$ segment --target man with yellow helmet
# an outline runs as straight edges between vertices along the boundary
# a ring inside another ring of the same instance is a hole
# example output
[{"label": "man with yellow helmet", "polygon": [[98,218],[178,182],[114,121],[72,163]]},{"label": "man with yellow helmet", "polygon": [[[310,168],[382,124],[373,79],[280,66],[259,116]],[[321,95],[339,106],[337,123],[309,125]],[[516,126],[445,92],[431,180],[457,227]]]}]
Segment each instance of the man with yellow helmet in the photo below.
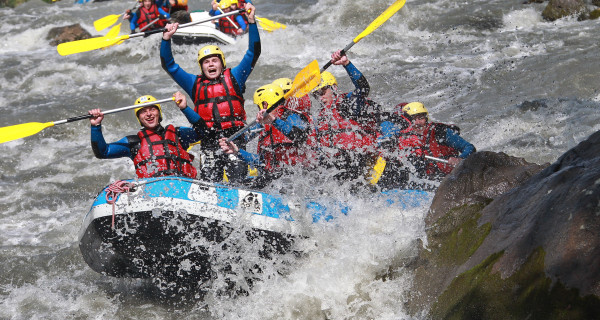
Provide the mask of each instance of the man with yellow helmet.
[{"label": "man with yellow helmet", "polygon": [[[163,118],[162,109],[159,104],[134,109],[135,116],[142,128],[136,135],[127,136],[116,142],[106,143],[103,136],[101,124],[104,116],[100,109],[94,109],[88,112],[93,116],[90,120],[91,128],[91,145],[96,157],[102,159],[128,157],[133,160],[138,178],[145,178],[174,175],[192,178],[197,178],[197,170],[192,164],[193,156],[188,154],[186,150],[190,144],[196,142],[208,133],[204,122],[191,108],[187,107],[185,95],[180,92],[176,92],[173,97],[178,106],[195,128],[183,127],[176,127],[172,125],[162,126],[161,122]],[[146,95],[138,98],[134,104],[140,104],[157,100],[152,96]]]},{"label": "man with yellow helmet", "polygon": [[279,79],[272,83],[261,87],[256,90],[254,96],[254,103],[260,110],[257,115],[257,120],[260,131],[257,147],[257,154],[250,153],[237,147],[234,143],[228,142],[226,137],[220,140],[221,147],[224,152],[230,154],[237,153],[247,163],[259,169],[259,175],[254,183],[254,187],[263,187],[267,182],[279,177],[291,167],[299,165],[306,166],[313,158],[304,146],[311,128],[309,127],[310,120],[307,114],[294,111],[281,106],[271,113],[266,113],[267,109],[273,106],[284,97],[284,91],[281,86],[286,87],[285,79]]},{"label": "man with yellow helmet", "polygon": [[[440,180],[452,170],[460,161],[476,151],[475,147],[460,136],[460,130],[457,126],[434,122],[430,122],[428,110],[421,101],[399,105],[402,114],[401,123],[393,120],[381,123],[382,137],[387,137],[391,144],[386,144],[385,159],[387,163],[382,176],[394,176],[400,171],[405,171],[409,169],[404,159],[408,159],[418,177],[433,180]],[[403,182],[398,179],[383,179],[389,182],[382,182],[387,187],[400,187]],[[445,162],[427,159],[426,156],[447,160]],[[405,129],[404,119],[410,120],[410,126]]]},{"label": "man with yellow helmet", "polygon": [[350,180],[362,177],[369,169],[369,162],[376,157],[375,140],[377,135],[376,128],[376,115],[378,111],[372,108],[376,105],[367,99],[370,89],[368,82],[362,73],[351,63],[346,55],[342,55],[339,50],[332,54],[332,64],[343,66],[350,77],[355,87],[354,92],[342,93],[338,91],[337,79],[331,73],[326,71],[321,74],[322,82],[314,89],[313,94],[322,104],[315,122],[317,130],[317,139],[321,154],[322,161],[324,166],[337,169],[339,172],[336,177],[343,180]]},{"label": "man with yellow helmet", "polygon": [[248,49],[240,64],[232,68],[227,68],[224,54],[218,46],[212,45],[202,47],[199,51],[197,60],[201,70],[199,75],[188,73],[175,63],[171,48],[171,39],[178,27],[177,23],[167,25],[161,42],[160,55],[163,68],[192,99],[194,103],[194,109],[206,123],[210,130],[210,137],[202,141],[203,165],[201,174],[203,178],[209,181],[217,182],[222,180],[224,168],[228,173],[229,181],[236,182],[243,181],[247,174],[247,167],[241,160],[224,155],[220,150],[218,139],[222,137],[230,136],[245,125],[246,117],[244,102],[245,83],[252,71],[260,54],[261,47],[259,34],[255,19],[255,9],[252,4],[247,3],[249,26],[249,40]]}]

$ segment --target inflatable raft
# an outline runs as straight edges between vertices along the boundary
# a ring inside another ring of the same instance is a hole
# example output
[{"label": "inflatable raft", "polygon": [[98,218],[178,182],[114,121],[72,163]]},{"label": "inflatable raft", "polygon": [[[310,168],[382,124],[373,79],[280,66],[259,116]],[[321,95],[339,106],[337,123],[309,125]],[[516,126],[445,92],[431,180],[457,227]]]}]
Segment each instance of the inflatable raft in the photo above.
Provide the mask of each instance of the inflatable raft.
[{"label": "inflatable raft", "polygon": [[[177,30],[172,39],[175,44],[193,44],[195,45],[205,43],[233,44],[236,42],[236,38],[224,33],[217,29],[212,21],[206,22],[180,29]],[[208,12],[204,11],[196,11],[190,13],[192,22],[206,19],[210,17]]]},{"label": "inflatable raft", "polygon": [[[339,202],[307,200],[303,203],[293,203],[280,196],[252,190],[246,190],[180,177],[164,177],[141,180],[126,180],[122,182],[130,187],[129,191],[113,194],[114,185],[104,188],[94,201],[84,220],[78,236],[80,249],[87,264],[94,270],[105,275],[116,277],[146,278],[175,276],[180,278],[182,273],[177,270],[182,264],[193,262],[194,268],[189,268],[185,276],[199,279],[210,278],[209,253],[208,247],[221,242],[228,237],[232,229],[243,224],[249,238],[263,238],[265,255],[287,252],[294,238],[307,236],[307,227],[314,223],[328,223],[338,214],[351,214],[351,208]],[[403,209],[420,206],[429,201],[431,193],[415,190],[397,190],[380,195],[387,205]]]}]

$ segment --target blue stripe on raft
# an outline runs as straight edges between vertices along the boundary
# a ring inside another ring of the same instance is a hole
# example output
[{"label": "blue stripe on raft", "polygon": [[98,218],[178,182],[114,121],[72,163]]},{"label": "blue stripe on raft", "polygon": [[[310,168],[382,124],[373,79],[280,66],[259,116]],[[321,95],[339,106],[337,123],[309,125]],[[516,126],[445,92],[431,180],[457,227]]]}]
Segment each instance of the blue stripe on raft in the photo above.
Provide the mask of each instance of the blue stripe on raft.
[{"label": "blue stripe on raft", "polygon": [[294,221],[290,214],[290,210],[289,206],[283,204],[282,198],[272,196],[268,194],[262,193],[263,204],[262,211],[262,215],[275,218],[280,218],[283,214],[283,218],[289,221]]},{"label": "blue stripe on raft", "polygon": [[237,189],[233,189],[222,187],[217,187],[216,190],[218,200],[217,203],[218,206],[230,209],[234,209],[238,206],[239,200],[239,194]]}]

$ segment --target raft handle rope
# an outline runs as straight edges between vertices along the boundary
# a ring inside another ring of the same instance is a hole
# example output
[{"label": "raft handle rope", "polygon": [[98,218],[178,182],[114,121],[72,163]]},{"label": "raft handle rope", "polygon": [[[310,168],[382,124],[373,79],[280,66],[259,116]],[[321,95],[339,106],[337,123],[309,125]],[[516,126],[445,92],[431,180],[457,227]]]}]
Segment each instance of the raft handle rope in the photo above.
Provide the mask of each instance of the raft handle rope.
[{"label": "raft handle rope", "polygon": [[106,188],[106,202],[112,205],[112,217],[111,228],[114,229],[115,219],[115,203],[118,198],[119,194],[126,192],[129,194],[130,191],[134,191],[135,184],[124,180],[120,180],[113,183]]}]

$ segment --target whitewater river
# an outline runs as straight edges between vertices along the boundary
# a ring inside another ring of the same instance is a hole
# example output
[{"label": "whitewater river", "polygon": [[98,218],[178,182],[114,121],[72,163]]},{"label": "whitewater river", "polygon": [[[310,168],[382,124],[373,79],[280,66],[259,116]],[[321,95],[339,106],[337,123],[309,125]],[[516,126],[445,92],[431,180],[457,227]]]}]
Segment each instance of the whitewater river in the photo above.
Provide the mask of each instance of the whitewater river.
[{"label": "whitewater river", "polygon": [[[390,210],[366,201],[353,201],[355,213],[331,225],[314,227],[310,254],[301,258],[284,257],[285,272],[268,272],[247,296],[229,298],[210,292],[202,299],[178,305],[155,296],[147,283],[109,278],[93,272],[82,259],[76,238],[83,218],[97,192],[112,181],[133,177],[133,167],[129,159],[101,160],[94,158],[89,141],[89,122],[81,121],[45,129],[37,135],[0,145],[0,319],[312,319],[326,317],[333,319],[423,319],[423,315],[409,316],[403,305],[410,297],[411,272],[402,271],[402,263],[414,253],[415,240],[423,237],[427,206],[409,211]],[[380,28],[356,44],[347,55],[371,83],[371,97],[388,109],[403,101],[423,101],[435,120],[460,125],[462,136],[481,150],[502,152],[538,163],[550,162],[600,128],[599,94],[596,76],[600,70],[598,47],[599,22],[593,21],[578,22],[575,17],[550,23],[540,19],[545,4],[522,5],[519,1],[409,0],[403,8]],[[94,35],[93,20],[131,8],[133,2],[117,0],[78,5],[69,0],[49,4],[38,0],[32,0],[14,9],[0,8],[0,127],[23,123],[55,121],[87,113],[90,108],[109,109],[131,105],[138,96],[148,94],[164,99],[179,89],[160,67],[159,51],[160,35],[132,39],[112,48],[61,57],[45,38],[50,28],[78,23]],[[261,31],[262,55],[247,83],[246,106],[251,117],[256,114],[250,99],[255,89],[280,77],[292,77],[315,58],[322,66],[334,50],[343,48],[393,2],[374,0],[255,0],[258,15],[287,24],[287,29],[269,33]],[[103,129],[109,142],[137,131],[137,124],[131,112],[106,116]],[[175,60],[188,72],[198,72],[196,58],[198,46],[174,46]],[[247,46],[247,37],[236,44],[223,47],[229,67],[238,64]],[[163,106],[166,121],[185,126],[185,119],[173,104]],[[352,87],[342,67],[330,67],[344,91]],[[209,9],[209,1],[188,0],[192,10]],[[310,191],[310,176],[296,182]],[[395,277],[382,277],[391,270]]]}]

